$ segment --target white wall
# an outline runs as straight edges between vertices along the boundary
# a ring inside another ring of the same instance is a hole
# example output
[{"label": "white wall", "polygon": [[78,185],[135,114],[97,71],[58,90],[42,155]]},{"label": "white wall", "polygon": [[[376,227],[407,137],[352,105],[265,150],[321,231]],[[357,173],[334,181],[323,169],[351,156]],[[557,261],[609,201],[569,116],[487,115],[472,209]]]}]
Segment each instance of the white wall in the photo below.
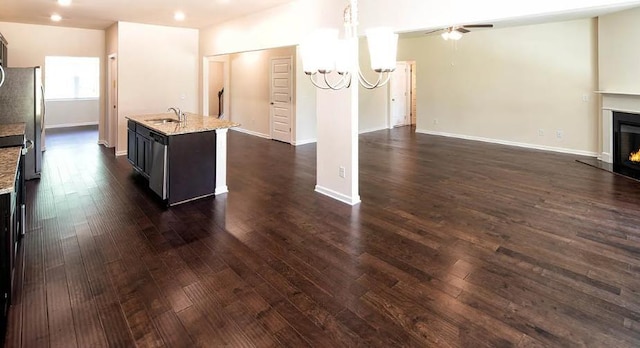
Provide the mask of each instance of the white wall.
[{"label": "white wall", "polygon": [[600,64],[599,75],[599,89],[608,92],[620,92],[640,94],[640,46],[637,41],[640,36],[640,8],[633,9],[599,17],[599,60]]},{"label": "white wall", "polygon": [[168,107],[176,106],[187,112],[197,112],[198,106],[198,30],[190,29],[120,22],[118,28],[118,78],[119,82],[118,97],[119,113],[117,154],[126,153],[126,116],[131,115],[166,112]]},{"label": "white wall", "polygon": [[51,128],[70,127],[88,125],[98,125],[100,116],[100,108],[101,104],[99,99],[83,99],[79,100],[49,100],[45,101],[46,107],[46,111],[45,128]]},{"label": "white wall", "polygon": [[[577,153],[594,154],[598,147],[598,123],[597,98],[593,92],[597,86],[597,41],[595,19],[572,21],[488,30],[477,30],[467,34],[458,42],[444,41],[438,35],[400,40],[398,60],[416,60],[417,92],[417,130],[424,132],[483,139]],[[564,133],[561,140],[556,135],[558,129]]]},{"label": "white wall", "polygon": [[[100,70],[101,78],[100,99],[104,101],[105,95],[102,81],[105,81],[105,32],[101,30],[94,30],[4,22],[0,22],[0,30],[8,42],[9,67],[22,67],[39,66],[43,67],[43,80],[45,76],[45,56],[100,57]],[[57,102],[47,101],[47,115],[45,121],[46,126],[84,123],[88,122],[96,123],[104,116],[104,107],[97,101],[92,102],[82,101],[73,101]],[[99,138],[103,138],[102,131]],[[46,89],[46,79],[44,83]]]}]

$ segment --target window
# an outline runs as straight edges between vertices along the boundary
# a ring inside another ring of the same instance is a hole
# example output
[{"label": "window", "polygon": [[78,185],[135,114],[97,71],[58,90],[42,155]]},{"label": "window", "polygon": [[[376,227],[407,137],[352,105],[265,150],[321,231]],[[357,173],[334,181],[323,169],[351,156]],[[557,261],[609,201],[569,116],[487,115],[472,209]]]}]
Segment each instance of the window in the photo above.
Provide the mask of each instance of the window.
[{"label": "window", "polygon": [[75,57],[47,56],[45,59],[45,99],[49,100],[54,99],[90,99],[99,98],[100,66],[99,57]]}]

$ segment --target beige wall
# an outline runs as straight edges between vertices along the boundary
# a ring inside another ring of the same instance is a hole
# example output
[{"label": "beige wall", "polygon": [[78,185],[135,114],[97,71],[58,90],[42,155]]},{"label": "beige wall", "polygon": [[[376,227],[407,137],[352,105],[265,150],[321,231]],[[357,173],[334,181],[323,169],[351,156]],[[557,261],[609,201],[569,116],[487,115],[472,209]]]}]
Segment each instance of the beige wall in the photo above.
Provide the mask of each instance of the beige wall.
[{"label": "beige wall", "polygon": [[599,60],[600,64],[599,77],[599,89],[603,91],[625,93],[640,94],[640,45],[637,40],[640,36],[640,8],[630,10],[599,17]]},{"label": "beige wall", "polygon": [[296,86],[294,102],[295,106],[294,131],[294,145],[300,145],[317,142],[316,93],[316,89],[309,80],[309,77],[303,72],[301,56],[299,53],[299,45],[296,48],[296,65],[295,74]]},{"label": "beige wall", "polygon": [[[105,82],[105,32],[101,30],[95,30],[3,22],[0,22],[0,31],[8,42],[9,57],[8,61],[10,67],[22,67],[39,66],[43,67],[43,80],[45,77],[45,56],[100,57],[100,80]],[[97,101],[92,102],[82,101],[73,101],[55,102],[47,101],[47,115],[45,119],[46,126],[65,124],[80,124],[89,122],[96,123],[104,117],[104,106]],[[104,88],[100,89],[100,99],[104,101],[105,95]],[[103,136],[101,128],[100,139]],[[44,83],[46,90],[46,79]]]},{"label": "beige wall", "polygon": [[[219,91],[224,87],[224,62],[209,62],[209,80],[208,78],[209,86],[209,101],[208,99],[209,105],[208,115],[217,117],[220,113],[220,102],[218,96]],[[224,112],[224,105],[221,106]]]},{"label": "beige wall", "polygon": [[[400,40],[398,60],[415,60],[417,81],[417,129],[426,132],[525,145],[561,151],[594,154],[598,146],[598,124],[597,99],[593,93],[597,85],[597,41],[595,20],[587,19],[564,22],[488,30],[478,30],[466,35],[458,42],[444,41],[438,35]],[[557,137],[557,130],[564,134],[561,139]]]},{"label": "beige wall", "polygon": [[[229,92],[230,102],[230,120],[241,124],[240,128],[258,136],[270,137],[270,92],[269,88],[270,80],[271,59],[278,57],[291,57],[295,60],[295,48],[290,46],[282,48],[247,52],[230,55],[230,88]],[[291,114],[295,114],[294,108]]]},{"label": "beige wall", "polygon": [[198,112],[198,88],[198,30],[170,27],[120,22],[118,26],[118,78],[119,82],[118,97],[119,110],[118,121],[118,139],[117,154],[126,154],[126,115],[166,112],[168,107],[176,106],[187,112]]}]

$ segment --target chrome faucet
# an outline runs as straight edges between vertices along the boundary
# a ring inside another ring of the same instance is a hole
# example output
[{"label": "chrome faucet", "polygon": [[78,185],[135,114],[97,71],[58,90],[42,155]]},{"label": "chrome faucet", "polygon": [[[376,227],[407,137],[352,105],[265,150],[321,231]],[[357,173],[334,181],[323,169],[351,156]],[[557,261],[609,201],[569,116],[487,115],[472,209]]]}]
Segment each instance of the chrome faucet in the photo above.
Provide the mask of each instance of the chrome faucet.
[{"label": "chrome faucet", "polygon": [[186,120],[186,116],[185,113],[182,112],[180,108],[175,107],[171,107],[166,111],[173,111],[178,118],[180,123]]}]

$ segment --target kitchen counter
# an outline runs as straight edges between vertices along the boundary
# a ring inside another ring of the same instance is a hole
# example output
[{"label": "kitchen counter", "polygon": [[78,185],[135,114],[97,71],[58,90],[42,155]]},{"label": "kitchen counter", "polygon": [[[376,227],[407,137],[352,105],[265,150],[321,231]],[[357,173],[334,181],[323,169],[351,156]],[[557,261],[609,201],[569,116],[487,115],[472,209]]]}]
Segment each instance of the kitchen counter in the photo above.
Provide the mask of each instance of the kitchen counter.
[{"label": "kitchen counter", "polygon": [[12,124],[0,124],[0,137],[19,136],[24,135],[26,130],[26,123],[14,123]]},{"label": "kitchen counter", "polygon": [[[149,181],[149,188],[170,206],[187,202],[197,199],[229,192],[226,182],[227,150],[227,133],[229,128],[239,126],[239,124],[207,116],[187,114],[185,121],[179,122],[174,113],[127,116],[127,158],[135,170]],[[169,119],[175,121],[165,123],[157,122],[161,119]]]},{"label": "kitchen counter", "polygon": [[14,191],[14,186],[16,182],[16,176],[19,166],[22,147],[9,147],[5,148],[0,148],[0,195],[10,193]]},{"label": "kitchen counter", "polygon": [[[186,113],[186,122],[179,122],[174,113],[165,113],[163,114],[154,114],[127,116],[126,118],[164,135],[170,136],[184,134],[213,131],[220,129],[225,129],[239,126],[240,124],[224,120],[221,120],[215,117]],[[172,119],[176,121],[163,124],[157,124],[149,120],[166,119]]]}]

